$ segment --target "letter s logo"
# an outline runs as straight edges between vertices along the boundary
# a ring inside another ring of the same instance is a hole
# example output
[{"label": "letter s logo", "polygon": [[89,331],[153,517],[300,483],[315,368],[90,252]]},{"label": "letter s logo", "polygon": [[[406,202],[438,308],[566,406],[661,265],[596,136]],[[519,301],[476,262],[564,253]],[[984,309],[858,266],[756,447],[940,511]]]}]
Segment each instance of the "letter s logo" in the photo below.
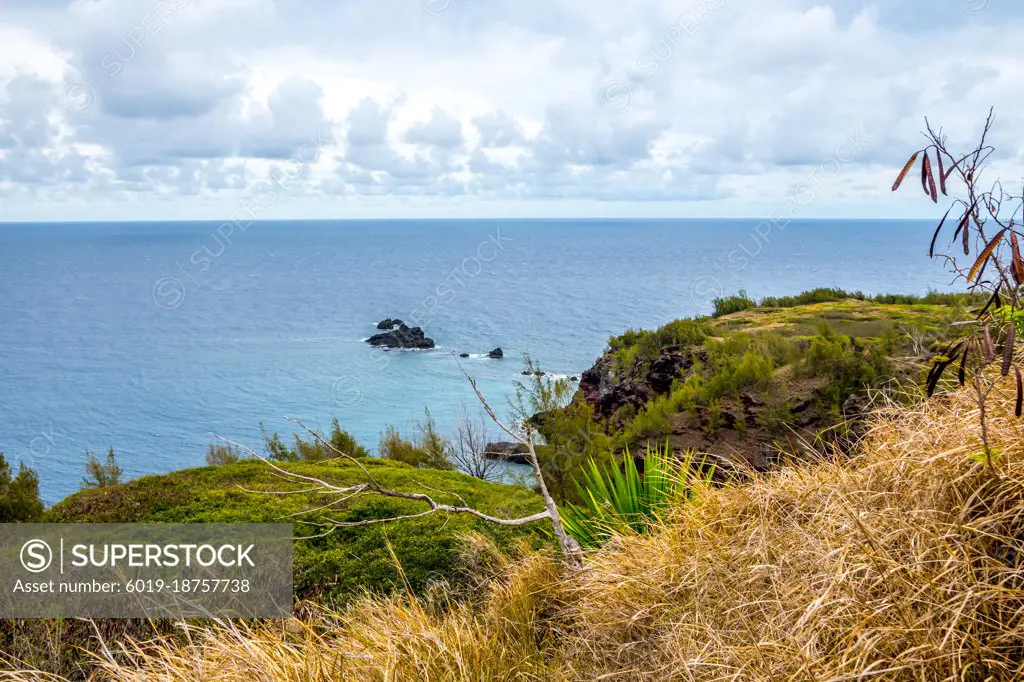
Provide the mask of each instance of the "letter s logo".
[{"label": "letter s logo", "polygon": [[34,573],[38,573],[47,569],[52,562],[52,550],[44,540],[34,539],[25,543],[21,549],[20,558],[24,568],[30,572]]}]

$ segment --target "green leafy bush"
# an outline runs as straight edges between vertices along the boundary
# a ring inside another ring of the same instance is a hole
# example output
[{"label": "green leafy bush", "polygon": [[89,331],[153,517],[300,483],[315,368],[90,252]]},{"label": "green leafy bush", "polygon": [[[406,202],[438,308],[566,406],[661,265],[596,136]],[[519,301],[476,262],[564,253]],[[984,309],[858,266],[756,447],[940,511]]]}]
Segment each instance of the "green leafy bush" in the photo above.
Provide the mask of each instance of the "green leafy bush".
[{"label": "green leafy bush", "polygon": [[388,425],[382,434],[378,446],[378,453],[381,457],[389,460],[403,463],[413,467],[436,469],[449,469],[453,468],[449,460],[445,449],[430,449],[402,437],[394,426]]},{"label": "green leafy bush", "polygon": [[740,356],[725,354],[718,355],[710,377],[706,381],[706,386],[702,396],[702,402],[708,403],[725,396],[735,394],[747,387],[765,387],[775,371],[771,359],[754,351],[746,351]]},{"label": "green leafy bush", "polygon": [[740,312],[754,307],[758,304],[748,296],[745,291],[741,289],[738,294],[726,297],[716,298],[712,301],[714,309],[711,317],[718,317],[729,314]]},{"label": "green leafy bush", "polygon": [[824,376],[830,379],[829,383],[818,391],[824,407],[836,415],[844,400],[855,391],[870,385],[879,377],[891,375],[892,371],[886,347],[879,343],[871,343],[862,347],[851,337],[837,334],[826,325],[822,325],[817,336],[812,339],[801,368],[804,373],[816,376]]},{"label": "green leafy bush", "polygon": [[34,470],[25,466],[23,462],[18,464],[17,474],[12,474],[12,467],[0,452],[0,523],[33,522],[38,522],[43,515],[44,507],[39,495],[39,482],[38,477]]},{"label": "green leafy bush", "polygon": [[450,456],[450,445],[447,439],[438,432],[434,421],[428,409],[425,409],[425,421],[418,426],[418,438],[415,442],[402,437],[394,426],[387,426],[381,436],[378,447],[378,455],[387,459],[404,463],[414,467],[450,470],[454,468]]},{"label": "green leafy bush", "polygon": [[766,402],[758,414],[758,424],[763,428],[772,433],[782,433],[792,426],[795,421],[791,406],[791,397],[787,388],[783,383],[766,392]]},{"label": "green leafy bush", "polygon": [[785,308],[813,304],[839,301],[846,299],[854,299],[865,300],[870,299],[860,291],[848,292],[839,288],[832,288],[821,287],[802,292],[794,296],[772,297],[766,297],[761,299],[759,307],[774,308]]},{"label": "green leafy bush", "polygon": [[598,547],[616,536],[647,532],[665,513],[687,501],[696,482],[709,483],[714,473],[713,465],[706,466],[706,460],[695,461],[693,453],[689,452],[681,459],[676,457],[665,444],[665,448],[652,448],[649,444],[644,461],[644,471],[640,472],[633,457],[626,450],[621,467],[615,462],[603,466],[590,459],[577,486],[581,504],[566,504],[561,517],[566,529],[584,548]]},{"label": "green leafy bush", "polygon": [[674,346],[686,347],[699,345],[710,336],[710,331],[706,323],[700,319],[683,319],[670,322],[655,330],[630,330],[617,337],[612,337],[609,341],[609,349],[612,353],[618,368],[623,371],[642,371],[646,363],[656,358],[663,348]]},{"label": "green leafy bush", "polygon": [[212,466],[236,463],[244,457],[237,445],[227,443],[211,443],[205,456],[206,464]]},{"label": "green leafy bush", "polygon": [[789,296],[763,297],[757,303],[742,290],[736,295],[714,299],[715,310],[711,317],[718,317],[755,307],[766,308],[789,308],[806,305],[834,302],[850,299],[872,302],[882,304],[964,306],[984,304],[986,298],[980,294],[950,293],[929,290],[925,295],[907,294],[887,294],[867,295],[860,291],[849,291],[834,287],[820,287]]},{"label": "green leafy bush", "polygon": [[662,438],[671,434],[672,429],[669,417],[677,411],[671,394],[657,397],[647,403],[636,415],[628,430],[629,437],[627,442],[647,438]]},{"label": "green leafy bush", "polygon": [[87,488],[101,488],[120,484],[123,470],[116,460],[114,449],[110,447],[104,460],[100,460],[93,452],[86,450],[86,474],[82,480],[82,487]]},{"label": "green leafy bush", "polygon": [[294,437],[294,447],[289,448],[276,432],[268,438],[264,432],[265,446],[269,459],[286,462],[294,462],[303,461],[314,462],[338,458],[336,450],[356,458],[369,456],[369,452],[355,440],[353,436],[341,428],[338,418],[333,418],[330,436],[325,438],[331,445],[333,449],[326,446],[317,439],[311,436],[309,440],[305,440],[297,433]]}]

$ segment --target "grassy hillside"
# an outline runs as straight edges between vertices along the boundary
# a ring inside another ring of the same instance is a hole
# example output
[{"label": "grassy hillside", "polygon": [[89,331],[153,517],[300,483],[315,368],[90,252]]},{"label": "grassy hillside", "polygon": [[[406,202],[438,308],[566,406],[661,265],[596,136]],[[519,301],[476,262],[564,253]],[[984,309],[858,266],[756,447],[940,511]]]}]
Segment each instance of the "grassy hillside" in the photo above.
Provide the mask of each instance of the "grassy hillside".
[{"label": "grassy hillside", "polygon": [[996,476],[971,458],[980,446],[974,427],[974,401],[966,391],[912,407],[896,406],[874,419],[857,458],[848,463],[819,462],[756,477],[740,486],[701,488],[652,534],[624,536],[590,555],[583,571],[565,575],[546,552],[533,553],[509,565],[481,598],[440,612],[404,597],[361,600],[348,611],[312,620],[241,626],[241,633],[212,627],[195,633],[192,646],[158,645],[136,655],[130,665],[107,667],[113,680],[312,680],[316,679],[533,680],[653,679],[802,681],[887,680],[1014,680],[1024,678],[1024,442],[1021,424],[1012,417],[1012,386],[1006,385],[990,420],[992,439],[1002,454]]},{"label": "grassy hillside", "polygon": [[642,451],[648,442],[669,442],[674,449],[708,452],[761,469],[769,468],[783,451],[795,455],[800,442],[845,439],[867,408],[872,389],[889,389],[891,394],[913,399],[920,396],[919,386],[935,351],[949,334],[949,324],[966,318],[975,298],[948,294],[869,297],[839,290],[819,289],[792,297],[765,299],[758,304],[742,295],[718,300],[713,317],[678,320],[654,330],[631,331],[610,340],[608,350],[581,379],[575,402],[589,409],[615,447]]},{"label": "grassy hillside", "polygon": [[[289,515],[328,504],[332,498],[318,494],[270,495],[259,491],[298,490],[310,485],[285,481],[260,460],[243,460],[238,463],[180,471],[165,475],[144,477],[118,486],[78,492],[51,508],[45,513],[46,522],[149,522],[170,523],[295,522],[296,536],[322,533],[322,528],[299,524],[300,520],[319,522],[328,517],[325,511],[290,519]],[[363,590],[386,593],[402,583],[386,544],[391,544],[411,586],[419,592],[431,581],[458,581],[459,556],[465,534],[479,531],[506,548],[521,537],[541,543],[535,534],[545,532],[540,524],[519,528],[501,528],[466,517],[448,517],[438,514],[393,524],[339,529],[325,537],[296,542],[294,552],[296,598],[313,598],[336,604]],[[543,510],[539,497],[522,487],[486,483],[456,472],[419,469],[387,460],[368,458],[360,460],[383,487],[410,492],[428,492],[440,502],[459,504],[461,500],[484,511],[513,517]],[[428,507],[420,502],[367,495],[340,506],[330,517],[342,521],[382,518],[424,511]],[[323,463],[280,463],[287,470],[344,486],[365,481],[357,467],[340,460]]]}]

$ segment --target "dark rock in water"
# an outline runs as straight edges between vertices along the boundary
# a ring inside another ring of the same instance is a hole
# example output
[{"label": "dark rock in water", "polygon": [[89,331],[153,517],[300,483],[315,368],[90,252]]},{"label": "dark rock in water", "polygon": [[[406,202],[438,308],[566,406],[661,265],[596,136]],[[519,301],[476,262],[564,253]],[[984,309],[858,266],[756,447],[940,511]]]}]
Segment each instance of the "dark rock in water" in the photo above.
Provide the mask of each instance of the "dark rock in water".
[{"label": "dark rock in water", "polygon": [[390,331],[372,336],[365,341],[371,345],[389,348],[416,349],[430,349],[436,347],[433,339],[426,337],[421,327],[409,327],[399,321],[399,325]]},{"label": "dark rock in water", "polygon": [[386,318],[377,324],[377,330],[391,330],[405,326],[403,321],[399,319]]},{"label": "dark rock in water", "polygon": [[471,354],[463,352],[465,353],[460,353],[460,357],[463,358],[467,358],[471,356],[469,355]]},{"label": "dark rock in water", "polygon": [[521,443],[500,441],[487,444],[483,453],[485,458],[521,464],[530,464],[527,447]]},{"label": "dark rock in water", "polygon": [[579,380],[580,379],[576,376],[572,376],[568,379],[572,382],[578,382]]},{"label": "dark rock in water", "polygon": [[499,346],[488,353],[488,357],[494,359],[499,359],[504,357],[503,351]]},{"label": "dark rock in water", "polygon": [[520,373],[525,376],[538,376],[542,377],[547,375],[544,372],[539,370],[532,372],[525,370]]}]

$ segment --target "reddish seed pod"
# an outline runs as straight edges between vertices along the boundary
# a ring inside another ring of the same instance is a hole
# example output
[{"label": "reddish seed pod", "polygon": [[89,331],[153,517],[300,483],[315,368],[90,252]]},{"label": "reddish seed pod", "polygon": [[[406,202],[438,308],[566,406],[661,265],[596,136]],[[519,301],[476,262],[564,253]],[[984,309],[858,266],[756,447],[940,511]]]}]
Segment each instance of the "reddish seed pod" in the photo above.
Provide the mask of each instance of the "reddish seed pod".
[{"label": "reddish seed pod", "polygon": [[985,325],[983,339],[984,343],[983,343],[986,361],[990,363],[995,360],[995,351],[988,325]]},{"label": "reddish seed pod", "polygon": [[1001,370],[1002,376],[1007,376],[1012,365],[1015,337],[1015,323],[1011,321],[1008,328],[1004,349],[1003,360]]}]

